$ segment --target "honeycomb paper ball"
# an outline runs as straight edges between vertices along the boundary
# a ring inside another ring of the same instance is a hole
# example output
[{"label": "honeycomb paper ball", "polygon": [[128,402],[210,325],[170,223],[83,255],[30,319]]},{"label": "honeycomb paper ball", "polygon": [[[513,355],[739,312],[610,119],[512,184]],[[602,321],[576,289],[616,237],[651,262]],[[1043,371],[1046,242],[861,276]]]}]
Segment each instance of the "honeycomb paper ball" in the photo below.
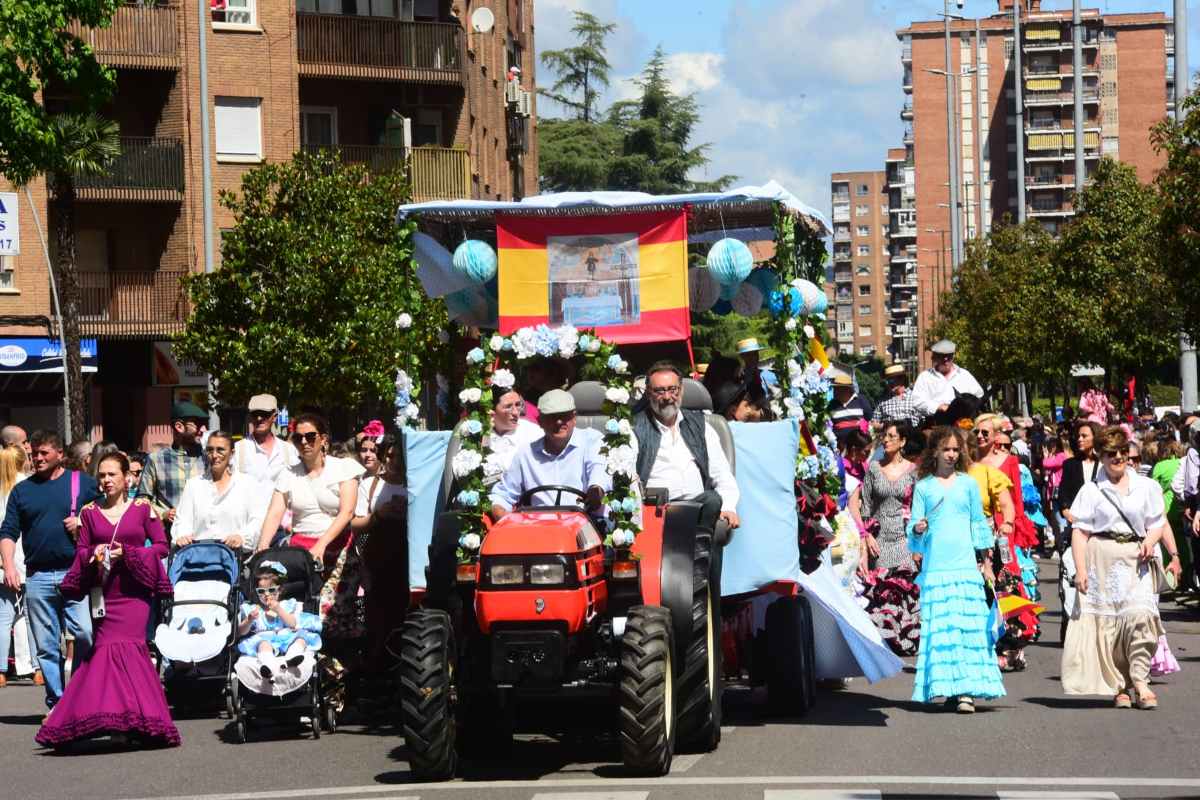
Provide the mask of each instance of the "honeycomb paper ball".
[{"label": "honeycomb paper ball", "polygon": [[482,284],[487,282],[495,276],[497,271],[497,256],[494,250],[485,242],[478,240],[465,240],[455,250],[452,261],[455,271],[475,284]]},{"label": "honeycomb paper ball", "polygon": [[802,306],[801,313],[806,314],[810,314],[817,310],[818,304],[824,300],[825,296],[823,290],[814,283],[807,280],[801,279],[795,282],[794,288],[799,291],[802,301]]},{"label": "honeycomb paper ball", "polygon": [[745,243],[737,239],[725,238],[715,242],[708,253],[707,267],[722,286],[738,285],[748,277],[753,269],[753,255]]}]

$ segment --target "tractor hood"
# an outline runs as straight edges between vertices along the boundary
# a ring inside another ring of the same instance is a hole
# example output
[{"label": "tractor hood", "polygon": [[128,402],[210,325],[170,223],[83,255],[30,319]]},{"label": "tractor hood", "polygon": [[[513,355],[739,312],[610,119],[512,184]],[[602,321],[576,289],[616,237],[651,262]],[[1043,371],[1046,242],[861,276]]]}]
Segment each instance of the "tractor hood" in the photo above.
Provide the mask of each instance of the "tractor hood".
[{"label": "tractor hood", "polygon": [[492,527],[484,539],[480,552],[481,556],[506,556],[532,554],[575,554],[601,546],[602,540],[587,516],[581,512],[557,510],[553,511],[524,511],[511,513],[505,516]]}]

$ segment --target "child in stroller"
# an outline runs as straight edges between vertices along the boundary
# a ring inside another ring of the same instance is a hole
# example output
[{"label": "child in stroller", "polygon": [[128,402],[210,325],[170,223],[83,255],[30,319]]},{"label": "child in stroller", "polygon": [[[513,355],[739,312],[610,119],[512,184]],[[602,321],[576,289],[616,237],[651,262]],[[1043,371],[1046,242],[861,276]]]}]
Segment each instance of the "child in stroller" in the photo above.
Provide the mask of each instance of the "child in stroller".
[{"label": "child in stroller", "polygon": [[267,560],[260,563],[255,572],[255,602],[244,602],[240,608],[238,630],[238,650],[242,657],[256,659],[258,668],[257,672],[262,679],[272,683],[286,668],[299,676],[300,668],[321,646],[320,630],[321,622],[319,616],[304,611],[300,602],[293,598],[281,599],[280,594],[288,570],[279,562]]}]

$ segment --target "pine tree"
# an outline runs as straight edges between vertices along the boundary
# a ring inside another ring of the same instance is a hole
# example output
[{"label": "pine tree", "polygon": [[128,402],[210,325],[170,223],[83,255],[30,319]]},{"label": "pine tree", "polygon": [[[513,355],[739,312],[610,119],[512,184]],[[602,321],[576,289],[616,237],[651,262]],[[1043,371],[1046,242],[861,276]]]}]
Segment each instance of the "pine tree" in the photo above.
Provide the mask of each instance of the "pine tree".
[{"label": "pine tree", "polygon": [[616,28],[615,24],[602,22],[589,12],[574,11],[575,24],[571,29],[578,39],[578,44],[567,49],[544,51],[541,56],[542,64],[559,75],[550,90],[540,89],[538,93],[578,113],[576,118],[590,124],[596,117],[596,106],[601,88],[609,87],[611,67],[606,57],[605,40]]}]

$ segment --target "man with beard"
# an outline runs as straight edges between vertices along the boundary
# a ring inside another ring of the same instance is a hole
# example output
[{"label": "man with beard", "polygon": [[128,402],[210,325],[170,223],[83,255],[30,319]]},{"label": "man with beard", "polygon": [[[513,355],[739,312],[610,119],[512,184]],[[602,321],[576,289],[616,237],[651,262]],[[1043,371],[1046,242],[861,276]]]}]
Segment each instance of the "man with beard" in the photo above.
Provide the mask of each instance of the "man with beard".
[{"label": "man with beard", "polygon": [[734,476],[715,430],[706,423],[703,412],[682,410],[682,372],[672,362],[660,361],[651,366],[647,373],[647,405],[634,417],[633,428],[638,445],[637,472],[643,487],[649,489],[666,488],[670,500],[693,500],[701,503],[700,527],[714,528],[719,516],[735,529],[739,524],[736,508],[740,495]]}]

